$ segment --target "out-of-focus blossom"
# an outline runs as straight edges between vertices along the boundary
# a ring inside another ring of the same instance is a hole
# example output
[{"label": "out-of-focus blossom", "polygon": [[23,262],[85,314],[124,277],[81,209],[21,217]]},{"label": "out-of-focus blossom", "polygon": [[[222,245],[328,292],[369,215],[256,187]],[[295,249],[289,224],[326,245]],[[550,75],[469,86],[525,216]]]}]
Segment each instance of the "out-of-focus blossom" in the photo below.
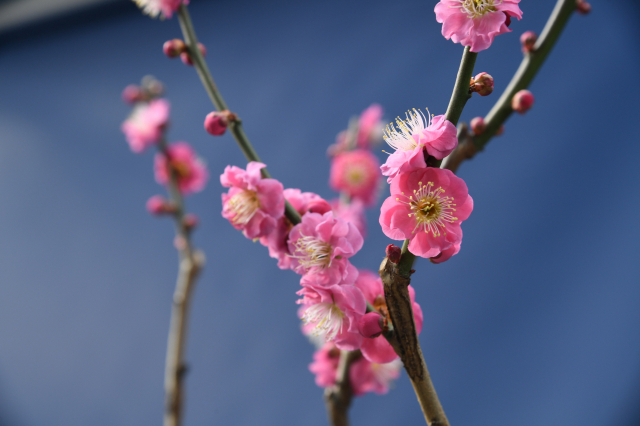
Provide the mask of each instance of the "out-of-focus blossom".
[{"label": "out-of-focus blossom", "polygon": [[375,202],[381,176],[379,168],[380,166],[377,157],[367,150],[363,149],[356,149],[356,150],[344,152],[335,156],[332,161],[330,175],[330,184],[333,189],[339,192],[344,192],[353,199],[359,199],[366,205],[370,205]]},{"label": "out-of-focus blossom", "polygon": [[146,103],[141,103],[136,106],[130,116],[122,124],[121,129],[132,151],[136,153],[141,153],[148,147],[157,143],[161,138],[163,132],[167,125],[169,117],[169,102],[163,99],[156,99]]},{"label": "out-of-focus blossom", "polygon": [[176,142],[168,147],[166,154],[162,153],[156,154],[154,166],[156,181],[160,184],[167,185],[170,178],[170,167],[175,174],[177,179],[178,189],[184,194],[189,194],[195,192],[201,191],[204,187],[209,177],[208,171],[203,161],[197,156],[195,152],[189,144],[185,142]]},{"label": "out-of-focus blossom", "polygon": [[181,4],[189,5],[189,0],[133,0],[144,13],[154,18],[161,16],[161,18],[171,18],[173,14],[177,11]]}]

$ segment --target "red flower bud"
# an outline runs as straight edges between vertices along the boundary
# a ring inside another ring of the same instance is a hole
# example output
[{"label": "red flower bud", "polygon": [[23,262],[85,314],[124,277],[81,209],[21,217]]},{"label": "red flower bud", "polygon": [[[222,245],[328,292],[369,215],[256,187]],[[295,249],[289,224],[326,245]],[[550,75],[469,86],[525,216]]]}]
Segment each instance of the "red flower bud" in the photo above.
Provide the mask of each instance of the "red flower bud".
[{"label": "red flower bud", "polygon": [[174,58],[179,56],[186,51],[186,45],[182,40],[178,39],[172,39],[174,40],[169,40],[164,43],[163,47],[163,51],[166,56],[170,58]]},{"label": "red flower bud", "polygon": [[389,244],[386,249],[386,255],[389,259],[392,262],[396,264],[400,261],[401,255],[401,249],[393,244]]},{"label": "red flower bud", "polygon": [[383,317],[379,313],[375,312],[369,312],[360,318],[358,322],[358,328],[361,334],[365,337],[370,338],[374,338],[379,336],[383,332],[381,322],[383,321]]},{"label": "red flower bud", "polygon": [[534,96],[530,91],[526,90],[521,90],[516,93],[512,99],[511,105],[513,110],[521,114],[523,114],[531,108],[534,102]]},{"label": "red flower bud", "polygon": [[[180,57],[183,63],[190,66],[193,66],[193,62],[187,50],[186,50],[180,54]],[[203,57],[207,55],[207,50],[205,46],[201,43],[198,43],[198,47]]]},{"label": "red flower bud", "polygon": [[173,213],[175,210],[174,204],[159,195],[154,196],[150,197],[146,204],[147,211],[152,215],[159,216],[165,214]]},{"label": "red flower bud", "polygon": [[591,4],[583,0],[577,0],[576,3],[576,11],[581,14],[585,15],[591,12]]},{"label": "red flower bud", "polygon": [[125,103],[130,104],[140,101],[144,98],[143,90],[138,86],[133,84],[126,86],[122,93],[122,98]]},{"label": "red flower bud", "polygon": [[184,224],[188,231],[190,231],[196,227],[199,223],[199,218],[194,214],[186,214],[184,218]]},{"label": "red flower bud", "polygon": [[522,47],[523,54],[524,53],[532,52],[534,48],[534,46],[537,40],[537,35],[535,32],[531,31],[527,31],[521,35],[520,40]]},{"label": "red flower bud", "polygon": [[470,121],[470,125],[471,129],[476,136],[480,135],[481,134],[485,132],[486,126],[484,119],[481,117],[475,117]]},{"label": "red flower bud", "polygon": [[484,72],[482,72],[471,79],[470,86],[470,92],[477,92],[481,96],[486,96],[492,93],[494,85],[494,81],[492,76]]}]

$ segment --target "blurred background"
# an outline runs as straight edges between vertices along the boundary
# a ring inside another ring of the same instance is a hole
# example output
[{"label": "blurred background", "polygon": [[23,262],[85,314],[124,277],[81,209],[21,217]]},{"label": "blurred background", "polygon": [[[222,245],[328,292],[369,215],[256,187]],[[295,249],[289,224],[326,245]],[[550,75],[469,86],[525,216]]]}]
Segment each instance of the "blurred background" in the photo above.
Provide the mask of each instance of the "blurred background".
[{"label": "blurred background", "polygon": [[[221,217],[219,176],[227,164],[247,165],[230,135],[214,139],[203,130],[204,116],[213,109],[193,69],[162,55],[163,41],[181,36],[177,19],[155,20],[141,14],[131,0],[0,1],[0,424],[13,426],[100,425],[154,425],[162,420],[164,361],[171,300],[177,269],[171,220],[149,217],[144,204],[151,195],[164,193],[152,177],[153,154],[132,155],[119,127],[131,109],[120,100],[121,89],[151,73],[163,82],[172,108],[170,140],[188,140],[207,161],[212,178],[205,190],[186,199],[189,210],[202,218],[194,241],[207,255],[207,265],[194,293],[187,352],[186,425],[325,425],[323,396],[308,368],[314,349],[300,333],[295,304],[299,275],[278,269],[263,247],[244,238]],[[640,146],[638,136],[639,3],[594,1],[590,16],[574,16],[530,89],[537,98],[531,112],[509,119],[505,133],[459,170],[475,202],[460,253],[445,264],[417,263],[413,283],[425,316],[421,344],[442,403],[452,425],[640,425],[640,220]],[[240,115],[250,138],[271,172],[285,185],[331,197],[327,148],[352,117],[376,101],[383,106],[387,123],[410,108],[429,108],[436,116],[446,111],[463,48],[443,38],[433,12],[434,0],[300,2],[296,1],[192,0],[190,9],[200,40],[208,47],[208,64],[231,109]],[[512,22],[512,33],[497,37],[491,48],[479,54],[474,74],[484,70],[495,78],[495,94],[469,100],[462,121],[487,114],[522,59],[518,37],[526,30],[541,31],[555,0],[522,1],[524,20]],[[388,395],[355,398],[351,411],[352,425],[423,424],[422,415],[405,372]],[[357,267],[376,270],[390,241],[379,230],[377,207],[368,212],[369,234],[363,250],[352,260]]]}]

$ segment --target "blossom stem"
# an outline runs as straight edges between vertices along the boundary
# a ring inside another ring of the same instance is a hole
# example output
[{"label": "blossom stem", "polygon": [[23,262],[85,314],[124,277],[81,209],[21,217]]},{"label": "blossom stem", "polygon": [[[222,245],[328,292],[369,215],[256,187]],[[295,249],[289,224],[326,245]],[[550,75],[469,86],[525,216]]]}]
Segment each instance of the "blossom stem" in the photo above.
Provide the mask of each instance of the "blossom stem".
[{"label": "blossom stem", "polygon": [[458,121],[467,102],[471,98],[471,94],[469,91],[469,83],[471,79],[477,56],[477,52],[471,52],[468,45],[464,50],[459,69],[454,87],[448,107],[444,118],[449,121],[456,127]]},{"label": "blossom stem", "polygon": [[[498,100],[484,119],[486,128],[481,135],[473,137],[473,142],[476,152],[469,153],[468,147],[460,146],[451,154],[452,159],[445,162],[444,168],[450,169],[451,164],[457,165],[466,158],[470,158],[478,151],[483,150],[486,145],[512,113],[511,101],[514,95],[519,91],[527,88],[532,81],[560,36],[572,13],[576,8],[576,0],[558,0],[540,36],[534,46],[533,50],[525,55],[518,69],[512,78],[509,84]],[[464,155],[462,159],[455,157]],[[467,152],[462,154],[458,150]],[[458,164],[450,162],[456,160]]]},{"label": "blossom stem", "polygon": [[[173,297],[172,309],[168,339],[165,369],[165,403],[164,426],[177,426],[181,425],[183,398],[183,384],[186,371],[186,365],[184,361],[184,352],[186,344],[186,335],[189,304],[198,275],[204,265],[204,254],[199,250],[193,248],[190,237],[191,229],[186,225],[184,200],[178,186],[178,179],[174,169],[169,167],[168,191],[172,203],[175,207],[174,217],[179,258],[179,270]],[[166,141],[162,139],[159,143],[159,150],[167,159],[166,164],[170,164]]]},{"label": "blossom stem", "polygon": [[[178,19],[188,51],[196,70],[207,93],[216,109],[220,111],[229,110],[227,105],[217,87],[201,52],[197,45],[198,41],[190,15],[186,6],[182,3],[178,10]],[[250,142],[243,128],[241,120],[239,119],[230,122],[228,127],[247,160],[261,162],[260,158]],[[296,224],[300,223],[301,217],[289,202],[285,200],[285,214],[291,223]],[[263,178],[272,178],[266,168],[262,168],[261,173]]]},{"label": "blossom stem", "polygon": [[349,426],[348,411],[353,395],[353,390],[349,378],[349,371],[352,363],[362,356],[360,350],[354,351],[341,351],[339,362],[336,374],[336,382],[334,386],[326,388],[324,396],[329,423],[333,426]]}]

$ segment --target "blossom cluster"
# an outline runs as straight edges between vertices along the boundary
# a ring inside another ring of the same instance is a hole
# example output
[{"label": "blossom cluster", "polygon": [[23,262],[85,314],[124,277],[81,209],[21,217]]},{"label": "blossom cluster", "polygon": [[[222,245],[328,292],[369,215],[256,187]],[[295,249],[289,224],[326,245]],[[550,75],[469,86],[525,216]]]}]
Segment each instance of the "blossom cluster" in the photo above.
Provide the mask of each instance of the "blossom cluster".
[{"label": "blossom cluster", "polygon": [[[340,199],[328,201],[316,194],[293,188],[284,188],[278,180],[262,177],[263,163],[251,161],[245,169],[228,165],[219,179],[228,192],[222,194],[222,215],[248,238],[259,242],[267,248],[270,256],[278,260],[278,268],[291,270],[300,275],[300,288],[297,292],[299,308],[298,313],[303,323],[302,331],[313,340],[322,342],[322,347],[317,351],[310,368],[320,386],[333,386],[340,351],[361,351],[363,357],[354,362],[350,371],[351,380],[356,396],[368,392],[384,393],[388,389],[390,381],[398,376],[400,365],[398,356],[382,334],[388,327],[389,320],[381,279],[374,272],[357,269],[349,260],[362,248],[366,231],[364,208],[375,204],[381,177],[378,160],[370,150],[382,136],[381,116],[383,111],[379,105],[372,105],[357,119],[357,125],[338,135],[337,142],[328,150],[331,158],[330,186],[341,193]],[[294,225],[285,214],[285,200],[300,214],[301,222]],[[418,331],[422,325],[422,313],[419,306],[413,303]],[[374,310],[367,315],[367,305]]]}]

